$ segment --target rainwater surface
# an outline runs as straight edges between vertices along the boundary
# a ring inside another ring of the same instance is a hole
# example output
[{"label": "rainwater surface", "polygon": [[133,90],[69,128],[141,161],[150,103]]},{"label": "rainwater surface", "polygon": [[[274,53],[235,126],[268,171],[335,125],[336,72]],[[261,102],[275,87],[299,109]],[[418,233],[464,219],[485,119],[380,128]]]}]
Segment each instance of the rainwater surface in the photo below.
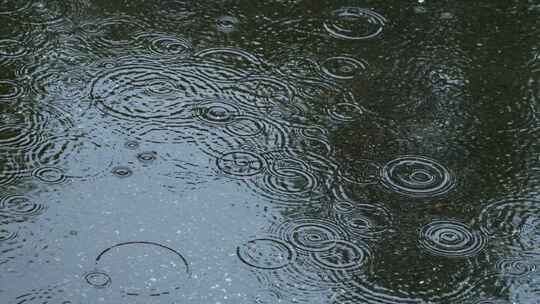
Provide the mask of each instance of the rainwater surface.
[{"label": "rainwater surface", "polygon": [[430,0],[404,1],[364,0],[276,1],[88,0],[0,0],[0,304],[294,304],[540,304],[540,2],[536,0]]}]

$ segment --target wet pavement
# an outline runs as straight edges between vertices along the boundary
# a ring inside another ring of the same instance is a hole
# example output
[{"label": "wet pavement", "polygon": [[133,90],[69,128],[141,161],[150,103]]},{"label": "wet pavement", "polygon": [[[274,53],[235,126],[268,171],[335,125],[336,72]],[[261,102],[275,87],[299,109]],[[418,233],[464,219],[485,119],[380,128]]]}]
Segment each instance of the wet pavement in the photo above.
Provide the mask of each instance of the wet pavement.
[{"label": "wet pavement", "polygon": [[536,0],[506,1],[323,1],[248,1],[0,0],[0,304],[137,304],[141,303],[247,304],[460,303],[469,304],[540,303],[540,2]]}]

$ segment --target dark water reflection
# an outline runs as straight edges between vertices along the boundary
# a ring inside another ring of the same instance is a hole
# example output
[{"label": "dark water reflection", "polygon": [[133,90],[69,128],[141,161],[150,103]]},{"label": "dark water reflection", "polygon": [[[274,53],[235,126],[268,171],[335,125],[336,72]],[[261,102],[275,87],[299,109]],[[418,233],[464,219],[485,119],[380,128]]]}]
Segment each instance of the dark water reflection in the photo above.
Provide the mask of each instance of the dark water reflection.
[{"label": "dark water reflection", "polygon": [[0,302],[21,304],[130,303],[339,303],[540,303],[540,3],[536,1],[213,1],[64,1],[0,0]]}]

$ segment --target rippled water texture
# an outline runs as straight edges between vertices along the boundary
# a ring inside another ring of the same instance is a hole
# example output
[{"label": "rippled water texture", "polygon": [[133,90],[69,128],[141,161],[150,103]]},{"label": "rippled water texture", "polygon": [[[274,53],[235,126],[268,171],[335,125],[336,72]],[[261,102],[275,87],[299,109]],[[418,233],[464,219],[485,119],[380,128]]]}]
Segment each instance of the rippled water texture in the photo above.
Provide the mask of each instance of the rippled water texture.
[{"label": "rippled water texture", "polygon": [[40,0],[0,0],[0,304],[160,304],[164,303],[267,304],[285,303],[326,304],[540,304],[540,4],[537,0],[419,1],[318,1]]}]

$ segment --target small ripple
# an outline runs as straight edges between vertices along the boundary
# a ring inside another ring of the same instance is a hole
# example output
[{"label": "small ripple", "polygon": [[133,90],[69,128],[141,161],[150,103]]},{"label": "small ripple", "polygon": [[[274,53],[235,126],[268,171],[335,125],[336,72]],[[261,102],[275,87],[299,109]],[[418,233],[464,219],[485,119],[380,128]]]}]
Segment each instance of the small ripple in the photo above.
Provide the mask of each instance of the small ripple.
[{"label": "small ripple", "polygon": [[371,255],[371,251],[367,245],[367,244],[359,242],[354,243],[342,240],[335,240],[335,246],[326,251],[318,251],[311,254],[312,257],[317,265],[330,270],[353,270],[362,267],[367,261]]},{"label": "small ripple", "polygon": [[16,1],[4,0],[0,2],[0,15],[12,15],[25,10],[29,8],[32,4],[33,0],[24,0]]},{"label": "small ripple", "polygon": [[[309,162],[286,151],[273,151],[262,154],[268,167],[264,174],[258,176],[252,183],[248,184],[255,192],[268,199],[274,202],[280,202],[288,205],[303,202],[316,202],[320,197],[324,195],[324,187],[327,183],[329,177],[324,172],[316,170]],[[304,157],[309,156],[309,152]]]},{"label": "small ripple", "polygon": [[196,58],[201,59],[207,62],[215,63],[233,68],[239,70],[243,72],[254,72],[260,70],[261,66],[263,65],[263,61],[258,57],[246,51],[241,49],[231,48],[210,48],[198,52],[193,55]]},{"label": "small ripple", "polygon": [[4,212],[9,216],[20,217],[24,218],[37,216],[45,212],[46,208],[43,204],[36,202],[32,199],[28,197],[20,195],[8,195],[6,196],[0,197],[0,210]]},{"label": "small ripple", "polygon": [[296,259],[296,251],[286,242],[277,239],[269,238],[256,238],[258,239],[251,240],[242,245],[237,248],[237,255],[242,262],[252,267],[263,269],[278,269],[284,267]]},{"label": "small ripple", "polygon": [[333,78],[343,80],[350,80],[363,73],[367,68],[367,62],[350,57],[346,56],[339,56],[333,57],[327,59],[322,62],[322,71],[327,75]]},{"label": "small ripple", "polygon": [[509,258],[504,258],[496,261],[495,266],[499,273],[504,276],[518,277],[527,276],[536,271],[537,269],[537,264],[530,260],[523,259]]},{"label": "small ripple", "polygon": [[518,244],[519,250],[530,251],[535,251],[540,237],[540,202],[535,200],[521,199],[509,199],[507,200],[502,200],[490,203],[482,209],[478,219],[481,225],[483,231],[490,235],[507,237]]},{"label": "small ripple", "polygon": [[146,48],[154,55],[161,56],[172,57],[176,59],[186,57],[190,55],[193,51],[193,47],[190,41],[184,38],[178,37],[173,36],[162,33],[145,33],[137,36],[136,38],[146,44]]},{"label": "small ripple", "polygon": [[1,243],[2,242],[12,240],[16,238],[17,238],[18,233],[17,231],[13,231],[6,228],[0,228],[0,245]]},{"label": "small ripple", "polygon": [[442,195],[448,193],[455,185],[455,178],[447,169],[435,160],[420,156],[402,156],[387,163],[382,170],[382,181],[383,185],[396,192],[405,195],[413,197],[429,197]]},{"label": "small ripple", "polygon": [[449,257],[454,258],[475,256],[483,250],[486,244],[487,239],[482,232],[473,230],[466,225],[460,222],[443,220],[437,220],[425,225],[419,232],[419,237],[418,242],[419,246],[429,253],[438,256]]},{"label": "small ripple", "polygon": [[2,150],[10,150],[25,151],[38,144],[42,141],[42,135],[41,133],[43,125],[46,121],[47,117],[40,116],[40,113],[36,112],[36,109],[25,106],[11,106],[2,107],[1,117],[3,118],[3,123],[0,127],[0,144]]},{"label": "small ripple", "polygon": [[108,287],[111,285],[112,281],[110,277],[107,273],[98,270],[94,270],[94,271],[89,272],[84,275],[84,280],[85,280],[87,284],[91,285],[92,287],[100,289]]},{"label": "small ripple", "polygon": [[265,170],[267,166],[265,160],[261,156],[257,154],[252,152],[242,151],[232,151],[224,154],[219,157],[216,161],[216,165],[219,170],[229,176],[238,177],[248,177],[256,175],[261,173]]},{"label": "small ripple", "polygon": [[19,304],[76,304],[68,299],[72,296],[66,291],[65,284],[59,284],[57,285],[50,285],[44,288],[37,288],[29,290],[18,296],[10,303]]},{"label": "small ripple", "polygon": [[379,35],[383,30],[386,20],[382,15],[370,10],[356,7],[343,7],[332,12],[328,20],[324,22],[324,28],[332,37],[347,40],[361,40],[373,38]]},{"label": "small ripple", "polygon": [[59,184],[64,183],[67,179],[67,177],[62,169],[54,167],[42,167],[35,169],[32,173],[32,175],[40,181],[47,184]]},{"label": "small ripple", "polygon": [[348,235],[344,229],[332,222],[321,219],[305,219],[299,219],[288,221],[272,228],[273,232],[280,237],[280,239],[286,240],[298,249],[308,252],[323,252],[333,249],[336,245],[338,240],[348,240]]},{"label": "small ripple", "polygon": [[311,78],[319,78],[321,73],[321,68],[318,62],[314,59],[309,57],[298,55],[285,55],[274,59],[276,63],[274,64],[275,66],[276,72],[284,76],[294,78],[300,79]]},{"label": "small ripple", "polygon": [[281,107],[288,110],[297,110],[297,105],[294,104],[294,98],[296,94],[294,88],[288,83],[278,78],[259,76],[251,76],[232,84],[227,90],[238,102],[240,104],[244,107],[249,107],[256,111],[269,110]]},{"label": "small ripple", "polygon": [[23,56],[27,54],[28,53],[28,49],[26,45],[20,41],[19,40],[9,39],[0,39],[0,55],[4,58],[15,58]]},{"label": "small ripple", "polygon": [[[146,64],[144,65],[137,65],[125,66],[104,72],[93,81],[91,87],[91,97],[97,101],[97,107],[103,112],[124,120],[141,120],[145,121],[159,119],[170,120],[183,115],[187,116],[183,98],[187,92],[182,89],[199,89],[193,85],[201,84],[194,79],[183,78],[182,75],[159,64]],[[187,93],[192,97],[198,95]],[[193,83],[187,82],[192,79]]]},{"label": "small ripple", "polygon": [[32,80],[31,91],[40,96],[52,97],[58,99],[81,99],[89,95],[89,88],[88,83],[91,82],[91,76],[87,71],[80,68],[76,68],[66,69],[67,68],[58,69],[50,68],[47,64],[46,66],[28,67],[25,72],[31,75]]},{"label": "small ripple", "polygon": [[350,183],[362,185],[375,184],[380,181],[380,177],[381,167],[378,163],[371,160],[361,159],[355,159],[350,161],[345,164],[341,165],[338,172],[338,176],[345,181]]},{"label": "small ripple", "polygon": [[125,48],[129,46],[133,47],[137,42],[136,36],[145,28],[145,24],[139,20],[123,16],[114,17],[83,23],[80,27],[86,39],[85,40],[94,47],[100,49],[109,50],[112,48]]},{"label": "small ripple", "polygon": [[95,283],[99,283],[110,282],[112,288],[119,291],[127,296],[150,296],[154,297],[171,294],[173,292],[180,290],[185,282],[191,275],[188,262],[180,252],[168,246],[153,242],[143,241],[131,241],[117,244],[106,249],[99,253],[95,260],[96,264],[96,269],[107,269],[107,274],[100,272],[95,278]]},{"label": "small ripple", "polygon": [[352,235],[362,238],[372,239],[371,238],[385,237],[391,232],[394,220],[390,211],[382,206],[372,204],[354,203],[346,201],[339,202],[336,202],[333,206],[333,215],[337,222],[346,229]]},{"label": "small ripple", "polygon": [[32,24],[47,25],[59,24],[68,21],[67,16],[74,16],[78,15],[79,1],[73,1],[67,2],[59,0],[49,0],[45,1],[31,1],[31,5],[27,6],[22,10],[20,10],[21,14],[25,19],[25,21]]},{"label": "small ripple", "polygon": [[363,116],[367,112],[364,108],[359,105],[354,103],[341,102],[332,105],[328,110],[328,113],[331,118],[337,121],[346,122],[354,121],[358,119]]},{"label": "small ripple", "polygon": [[233,16],[222,16],[216,19],[216,28],[221,32],[228,34],[236,31],[240,22],[239,19]]},{"label": "small ripple", "polygon": [[0,101],[5,100],[12,100],[17,98],[24,94],[24,90],[22,86],[16,82],[11,80],[0,80]]}]

